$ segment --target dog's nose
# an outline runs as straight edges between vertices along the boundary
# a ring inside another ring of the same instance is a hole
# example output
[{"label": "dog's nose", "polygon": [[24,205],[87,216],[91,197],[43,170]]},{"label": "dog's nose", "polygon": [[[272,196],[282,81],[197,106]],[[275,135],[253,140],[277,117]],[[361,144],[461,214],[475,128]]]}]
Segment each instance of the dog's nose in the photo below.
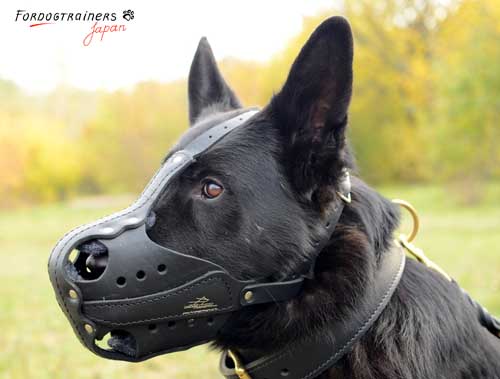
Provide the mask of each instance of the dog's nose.
[{"label": "dog's nose", "polygon": [[93,280],[99,278],[107,266],[108,262],[108,252],[106,246],[97,240],[90,240],[78,246],[77,249],[79,252],[77,259],[73,264],[77,274],[82,278],[86,280]]},{"label": "dog's nose", "polygon": [[104,268],[106,268],[108,260],[108,256],[106,255],[101,255],[97,256],[91,255],[86,259],[86,267],[91,271],[95,272],[100,270],[104,270]]}]

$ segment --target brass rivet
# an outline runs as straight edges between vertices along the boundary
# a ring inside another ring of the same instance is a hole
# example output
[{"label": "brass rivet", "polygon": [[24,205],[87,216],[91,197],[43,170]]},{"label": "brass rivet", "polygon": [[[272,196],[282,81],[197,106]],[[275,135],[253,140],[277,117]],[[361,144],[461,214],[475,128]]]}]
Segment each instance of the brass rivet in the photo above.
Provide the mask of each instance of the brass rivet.
[{"label": "brass rivet", "polygon": [[78,297],[78,295],[76,291],[72,289],[71,290],[70,288],[69,293],[70,298],[75,299],[79,298]]},{"label": "brass rivet", "polygon": [[253,298],[253,292],[251,291],[246,291],[244,295],[244,299],[248,302],[250,302]]},{"label": "brass rivet", "polygon": [[94,331],[93,327],[89,324],[85,324],[84,326],[85,330],[88,334],[92,334]]}]

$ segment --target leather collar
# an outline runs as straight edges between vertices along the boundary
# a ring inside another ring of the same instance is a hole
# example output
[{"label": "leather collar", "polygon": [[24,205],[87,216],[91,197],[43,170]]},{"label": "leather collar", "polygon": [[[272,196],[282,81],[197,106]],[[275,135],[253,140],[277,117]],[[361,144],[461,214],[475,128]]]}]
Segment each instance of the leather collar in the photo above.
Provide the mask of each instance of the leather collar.
[{"label": "leather collar", "polygon": [[286,348],[271,355],[262,357],[254,361],[241,363],[234,352],[224,351],[220,360],[220,371],[227,379],[274,379],[278,378],[295,379],[310,379],[318,376],[337,362],[350,350],[354,343],[362,337],[377,319],[388,303],[399,283],[405,266],[405,254],[400,246],[396,245],[383,256],[379,270],[376,276],[375,285],[368,290],[356,311],[356,316],[350,319],[339,321],[332,325],[333,339],[331,333],[296,341]]}]

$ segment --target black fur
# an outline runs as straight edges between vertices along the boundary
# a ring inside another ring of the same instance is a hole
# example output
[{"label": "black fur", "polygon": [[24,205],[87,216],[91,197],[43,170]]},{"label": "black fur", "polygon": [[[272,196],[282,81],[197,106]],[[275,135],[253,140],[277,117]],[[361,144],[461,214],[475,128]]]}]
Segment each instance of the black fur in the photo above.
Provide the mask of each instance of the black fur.
[{"label": "black fur", "polygon": [[191,67],[189,75],[188,87],[189,99],[189,117],[192,125],[198,119],[202,111],[213,104],[218,104],[220,110],[228,110],[241,107],[240,102],[221,76],[211,49],[206,38],[202,38],[200,42]]},{"label": "black fur", "polygon": [[[284,278],[297,273],[315,254],[312,241],[317,237],[319,226],[330,211],[341,169],[346,166],[355,174],[354,160],[346,142],[347,114],[352,85],[352,36],[347,20],[335,17],[324,22],[313,34],[298,56],[282,89],[252,122],[230,134],[206,153],[174,182],[162,196],[155,209],[156,221],[150,225],[149,233],[153,239],[176,250],[204,257],[222,265],[238,278]],[[409,260],[400,284],[392,300],[373,327],[337,365],[324,374],[320,378],[500,378],[500,342],[479,325],[474,312],[457,287],[415,261]],[[248,360],[279,350],[295,339],[310,335],[333,333],[329,326],[333,320],[350,317],[360,296],[372,283],[380,258],[391,246],[393,233],[398,224],[398,209],[354,175],[352,193],[353,203],[347,205],[328,246],[322,250],[316,263],[314,279],[306,281],[305,288],[298,297],[285,303],[250,307],[232,316],[214,343],[218,347],[237,349]],[[192,126],[172,151],[176,151],[202,131],[244,110],[220,74],[207,41],[203,38],[194,59],[189,80],[190,115]],[[207,179],[215,179],[224,185],[224,193],[216,199],[204,199],[201,188]]]}]

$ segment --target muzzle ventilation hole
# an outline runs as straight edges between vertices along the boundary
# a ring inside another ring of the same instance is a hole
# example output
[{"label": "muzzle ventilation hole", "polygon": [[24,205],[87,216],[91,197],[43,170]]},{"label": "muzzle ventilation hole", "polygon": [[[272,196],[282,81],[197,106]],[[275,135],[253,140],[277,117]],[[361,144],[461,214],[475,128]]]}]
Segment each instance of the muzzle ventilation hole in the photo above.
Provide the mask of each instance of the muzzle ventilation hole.
[{"label": "muzzle ventilation hole", "polygon": [[174,321],[169,321],[167,325],[169,329],[175,329],[176,325],[176,322]]},{"label": "muzzle ventilation hole", "polygon": [[[125,276],[120,276],[116,278],[116,285],[121,288],[125,287],[126,283],[127,285],[127,280]],[[147,275],[145,271],[141,269],[137,271],[135,276],[138,281],[143,281],[146,279]],[[161,264],[157,266],[157,268],[158,274],[163,275],[167,272],[167,269],[165,264]]]},{"label": "muzzle ventilation hole", "polygon": [[67,268],[71,276],[76,279],[91,280],[97,279],[102,275],[106,268],[108,263],[108,252],[106,247],[100,242],[96,240],[91,240],[80,245],[68,255],[68,264]]},{"label": "muzzle ventilation hole", "polygon": [[111,337],[111,333],[107,333],[103,338],[99,339],[96,338],[94,342],[96,346],[103,350],[107,350],[110,351],[111,349],[109,345],[108,346],[108,342]]},{"label": "muzzle ventilation hole", "polygon": [[73,249],[69,255],[68,257],[68,261],[74,264],[76,261],[79,255],[79,251],[77,249]]}]

